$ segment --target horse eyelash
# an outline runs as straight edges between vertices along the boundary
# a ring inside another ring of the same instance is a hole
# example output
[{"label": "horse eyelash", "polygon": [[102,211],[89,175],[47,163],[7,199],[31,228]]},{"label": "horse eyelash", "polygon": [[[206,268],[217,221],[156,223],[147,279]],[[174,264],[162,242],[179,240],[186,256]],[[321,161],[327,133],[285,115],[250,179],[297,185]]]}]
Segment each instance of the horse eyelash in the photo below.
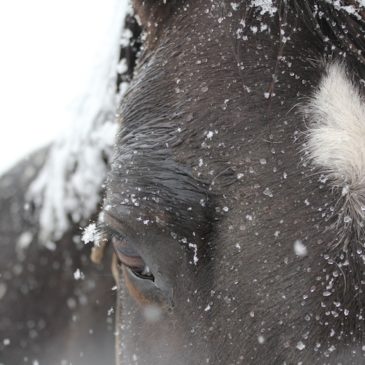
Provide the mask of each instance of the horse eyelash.
[{"label": "horse eyelash", "polygon": [[98,222],[96,225],[97,239],[105,239],[110,240],[113,238],[115,238],[119,240],[125,240],[126,238],[121,232],[117,231],[109,225],[104,222]]}]

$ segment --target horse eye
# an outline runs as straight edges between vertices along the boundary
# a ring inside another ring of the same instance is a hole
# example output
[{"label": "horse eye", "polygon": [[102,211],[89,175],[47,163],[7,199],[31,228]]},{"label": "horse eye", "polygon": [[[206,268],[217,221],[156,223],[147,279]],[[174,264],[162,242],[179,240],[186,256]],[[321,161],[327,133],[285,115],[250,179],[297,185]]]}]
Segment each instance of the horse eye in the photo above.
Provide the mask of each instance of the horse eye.
[{"label": "horse eye", "polygon": [[114,249],[120,262],[131,270],[133,274],[140,278],[154,281],[154,278],[148,267],[142,258],[136,250],[129,244],[127,240],[121,240],[117,238],[113,237],[112,241],[113,243]]}]

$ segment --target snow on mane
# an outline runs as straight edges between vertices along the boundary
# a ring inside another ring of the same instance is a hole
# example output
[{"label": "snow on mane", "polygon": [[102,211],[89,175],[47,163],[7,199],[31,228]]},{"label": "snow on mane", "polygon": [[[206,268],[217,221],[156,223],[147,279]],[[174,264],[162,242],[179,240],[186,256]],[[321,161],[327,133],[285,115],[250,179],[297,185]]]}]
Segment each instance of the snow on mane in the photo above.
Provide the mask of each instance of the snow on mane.
[{"label": "snow on mane", "polygon": [[[363,18],[359,12],[365,8],[365,0],[354,0],[354,3],[350,4],[344,4],[344,2],[340,0],[324,0],[329,4],[333,6],[337,11],[342,10],[359,18]],[[278,11],[278,7],[273,4],[278,2],[277,1],[271,0],[252,0],[252,6],[257,7],[261,9],[260,14],[263,15],[267,13],[272,16]]]},{"label": "snow on mane", "polygon": [[60,239],[73,223],[79,223],[88,218],[95,212],[100,199],[100,194],[106,175],[108,167],[106,162],[111,155],[117,127],[115,116],[120,97],[116,96],[115,90],[118,62],[121,27],[126,16],[131,11],[126,1],[115,1],[115,18],[110,20],[109,38],[105,39],[103,49],[100,49],[100,57],[98,65],[94,71],[93,80],[82,100],[75,101],[74,107],[70,112],[72,126],[51,145],[46,162],[39,174],[30,187],[28,193],[28,200],[33,201],[39,210],[40,241],[46,245],[55,240]]},{"label": "snow on mane", "polygon": [[275,14],[277,11],[277,7],[273,5],[273,0],[253,0],[252,5],[255,7],[260,7],[261,9],[260,14],[263,15],[267,13],[271,15],[271,16]]},{"label": "snow on mane", "polygon": [[326,2],[333,6],[336,10],[343,10],[350,14],[357,16],[360,20],[362,17],[360,13],[360,12],[365,6],[365,0],[354,0],[355,4],[347,5],[349,4],[343,4],[343,1],[339,0],[326,0]]}]

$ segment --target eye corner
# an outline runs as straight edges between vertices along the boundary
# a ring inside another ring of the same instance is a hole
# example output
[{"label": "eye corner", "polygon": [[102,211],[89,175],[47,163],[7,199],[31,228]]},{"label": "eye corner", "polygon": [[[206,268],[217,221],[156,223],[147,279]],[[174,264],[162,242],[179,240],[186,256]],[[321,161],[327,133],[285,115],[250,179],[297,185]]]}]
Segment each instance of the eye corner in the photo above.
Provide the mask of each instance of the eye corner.
[{"label": "eye corner", "polygon": [[155,281],[154,275],[152,273],[150,269],[141,255],[126,239],[119,239],[114,236],[112,238],[113,248],[116,255],[120,263],[127,269],[135,276],[140,279],[146,280]]}]

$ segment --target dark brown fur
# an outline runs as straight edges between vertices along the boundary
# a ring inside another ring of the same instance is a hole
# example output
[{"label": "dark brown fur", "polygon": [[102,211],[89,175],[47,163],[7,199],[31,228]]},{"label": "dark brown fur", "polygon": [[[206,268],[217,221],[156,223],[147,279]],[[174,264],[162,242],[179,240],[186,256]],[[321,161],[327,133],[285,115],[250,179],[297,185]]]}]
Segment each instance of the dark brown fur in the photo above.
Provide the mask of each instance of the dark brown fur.
[{"label": "dark brown fur", "polygon": [[[117,230],[141,255],[155,276],[155,282],[148,288],[162,291],[167,304],[158,323],[147,323],[143,313],[124,289],[123,278],[119,284],[119,332],[120,364],[136,361],[140,364],[273,364],[358,363],[362,362],[363,311],[364,295],[362,290],[363,266],[354,252],[331,251],[329,247],[337,235],[330,227],[331,206],[337,198],[301,160],[299,135],[306,125],[294,108],[315,89],[321,76],[311,60],[345,55],[340,43],[337,53],[330,50],[293,2],[277,1],[277,14],[272,18],[251,7],[249,2],[239,1],[239,10],[233,11],[229,1],[194,0],[176,4],[174,11],[158,25],[159,32],[152,43],[147,43],[136,74],[122,107],[123,123],[120,130],[107,192],[107,210],[120,222]],[[293,245],[298,238],[308,247],[308,256],[301,258],[295,255]],[[144,11],[152,9],[151,17],[164,7],[162,3],[145,1]],[[361,73],[361,63],[347,54],[348,61],[357,65],[355,71]],[[189,243],[196,245],[198,260],[194,266],[194,250]],[[259,31],[262,23],[267,24],[269,31]],[[247,40],[237,39],[238,34],[248,36]]]}]

